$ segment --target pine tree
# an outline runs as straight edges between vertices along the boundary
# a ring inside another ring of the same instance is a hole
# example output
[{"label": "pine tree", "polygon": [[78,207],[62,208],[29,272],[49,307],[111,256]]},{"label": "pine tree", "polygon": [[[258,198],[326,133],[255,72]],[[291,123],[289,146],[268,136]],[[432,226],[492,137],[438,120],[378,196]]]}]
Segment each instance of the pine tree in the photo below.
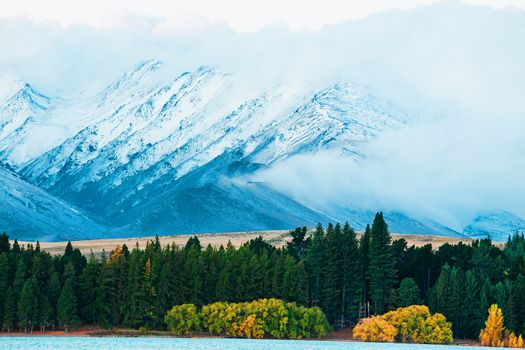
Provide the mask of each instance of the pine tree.
[{"label": "pine tree", "polygon": [[321,293],[323,282],[324,251],[325,241],[325,234],[322,225],[319,223],[316,227],[316,229],[312,237],[311,245],[307,251],[305,264],[308,276],[309,292],[310,306],[318,306],[321,301]]},{"label": "pine tree", "polygon": [[397,303],[399,307],[406,307],[412,305],[417,305],[421,304],[420,293],[419,287],[412,278],[404,278],[401,282],[397,293],[398,297]]},{"label": "pine tree", "polygon": [[6,293],[4,306],[3,327],[9,332],[15,327],[16,323],[16,319],[17,309],[14,296],[13,289],[9,286]]},{"label": "pine tree", "polygon": [[49,301],[49,299],[47,295],[43,295],[41,299],[41,303],[39,308],[37,309],[39,310],[38,315],[38,322],[40,326],[40,330],[41,332],[45,332],[47,327],[53,324],[53,310]]},{"label": "pine tree", "polygon": [[[114,273],[111,265],[107,261],[105,257],[102,257],[96,298],[97,318],[97,324],[105,329],[112,325],[112,307],[111,303],[115,292],[115,286]],[[151,302],[151,299],[144,299],[143,302]]]},{"label": "pine tree", "polygon": [[27,279],[24,284],[21,292],[20,299],[18,303],[18,323],[19,327],[24,329],[24,332],[32,332],[34,326],[33,321],[35,317],[36,305],[35,301],[35,297],[33,289],[33,282],[31,279]]},{"label": "pine tree", "polygon": [[307,233],[307,228],[305,227],[299,228],[299,227],[294,230],[289,232],[292,237],[292,241],[287,243],[287,248],[290,254],[298,259],[304,258],[306,254],[309,241],[306,237]]},{"label": "pine tree", "polygon": [[464,316],[464,329],[466,337],[470,338],[474,338],[478,335],[477,333],[482,326],[479,322],[480,299],[479,284],[475,276],[474,271],[470,270],[466,272],[465,283],[465,294],[464,307],[465,311]]},{"label": "pine tree", "polygon": [[504,301],[502,310],[505,317],[505,324],[508,329],[514,332],[518,332],[520,328],[518,322],[518,316],[516,313],[517,310],[519,312],[516,307],[516,297],[514,294],[514,285],[513,281],[505,280],[503,284],[504,286],[506,299]]},{"label": "pine tree", "polygon": [[128,297],[126,301],[126,305],[124,315],[124,324],[133,327],[138,327],[143,325],[144,313],[144,304],[143,304],[145,296],[143,282],[143,256],[142,251],[138,250],[138,245],[130,254],[130,260],[128,272]]},{"label": "pine tree", "polygon": [[493,302],[492,293],[492,286],[489,278],[486,278],[483,283],[480,292],[480,309],[478,323],[482,325],[487,317],[487,311]]},{"label": "pine tree", "polygon": [[16,299],[21,294],[23,286],[27,279],[28,275],[28,267],[26,259],[24,255],[21,255],[17,262],[16,272],[15,275],[13,283],[13,291]]},{"label": "pine tree", "polygon": [[302,305],[306,304],[307,300],[306,275],[304,267],[304,262],[297,262],[293,256],[287,256],[284,263],[284,269],[282,287],[282,298],[286,301],[294,301]]},{"label": "pine tree", "polygon": [[520,274],[514,282],[513,287],[512,293],[513,299],[513,314],[516,326],[515,331],[521,334],[525,332],[525,277]]},{"label": "pine tree", "polygon": [[4,316],[4,306],[2,301],[5,300],[6,294],[9,287],[9,263],[8,258],[6,252],[0,252],[0,320],[3,320]]},{"label": "pine tree", "polygon": [[363,234],[359,242],[359,266],[361,270],[360,278],[362,287],[361,293],[360,310],[360,317],[368,317],[370,314],[368,307],[369,301],[369,295],[370,291],[369,284],[369,257],[370,235],[370,227],[371,226],[367,225]]},{"label": "pine tree", "polygon": [[54,329],[58,321],[57,314],[57,306],[61,291],[60,280],[57,272],[53,271],[50,278],[49,283],[47,287],[47,294],[48,298],[51,308],[52,313],[51,317],[50,324]]},{"label": "pine tree", "polygon": [[449,304],[446,308],[445,316],[452,322],[454,333],[456,337],[464,337],[463,326],[464,315],[463,314],[464,309],[463,304],[465,296],[464,290],[465,282],[465,278],[463,270],[458,267],[453,267],[450,275],[450,279],[449,298],[448,296]]},{"label": "pine tree", "polygon": [[170,252],[163,252],[163,258],[157,285],[157,293],[154,308],[155,308],[153,320],[157,328],[162,327],[165,314],[176,302],[173,291],[175,290],[176,286],[175,280],[176,278],[176,272],[173,268]]},{"label": "pine tree", "polygon": [[99,265],[93,253],[91,253],[87,264],[79,278],[79,299],[78,297],[79,305],[79,314],[84,321],[89,322],[95,322],[97,319],[97,313],[96,292],[98,287],[99,271]]},{"label": "pine tree", "polygon": [[5,233],[7,232],[3,232],[0,236],[0,254],[9,252],[10,248],[9,236]]},{"label": "pine tree", "polygon": [[59,322],[66,332],[72,327],[78,324],[79,322],[77,315],[77,303],[75,295],[73,288],[73,282],[71,278],[66,280],[58,301],[57,310],[57,314]]},{"label": "pine tree", "polygon": [[371,311],[376,314],[383,314],[391,304],[391,298],[393,293],[393,289],[396,277],[395,263],[396,263],[392,250],[391,243],[391,237],[388,231],[388,227],[381,212],[376,214],[370,233],[369,262],[369,273],[371,304]]},{"label": "pine tree", "polygon": [[446,314],[450,304],[450,298],[451,294],[450,290],[451,286],[451,272],[452,270],[448,264],[445,264],[442,268],[439,276],[434,288],[436,292],[436,298],[435,305],[433,305],[432,309],[443,314]]},{"label": "pine tree", "polygon": [[322,298],[321,306],[325,313],[328,320],[332,323],[336,321],[340,315],[341,306],[340,303],[342,299],[341,272],[342,266],[339,265],[342,260],[341,252],[342,238],[342,234],[340,225],[336,223],[335,228],[331,223],[327,226],[324,253],[323,283],[321,293]]},{"label": "pine tree", "polygon": [[343,227],[342,238],[342,243],[340,247],[342,251],[341,273],[342,273],[341,313],[343,323],[355,324],[359,316],[359,304],[362,286],[361,281],[361,274],[360,267],[358,263],[359,259],[359,249],[355,231],[350,226],[347,221]]}]

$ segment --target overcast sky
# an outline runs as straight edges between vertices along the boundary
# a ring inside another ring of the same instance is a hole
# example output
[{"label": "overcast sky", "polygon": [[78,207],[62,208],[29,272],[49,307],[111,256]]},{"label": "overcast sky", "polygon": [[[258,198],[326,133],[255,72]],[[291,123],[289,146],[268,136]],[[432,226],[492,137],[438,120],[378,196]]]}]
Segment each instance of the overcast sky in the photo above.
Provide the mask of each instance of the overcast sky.
[{"label": "overcast sky", "polygon": [[[325,0],[321,1],[301,0],[195,0],[188,1],[174,0],[87,0],[81,1],[59,0],[1,0],[0,5],[0,17],[23,16],[36,21],[56,21],[63,25],[69,25],[75,23],[86,23],[98,27],[118,26],[122,16],[128,13],[172,19],[176,21],[188,21],[188,17],[197,16],[212,22],[224,22],[237,31],[255,31],[275,22],[285,23],[294,30],[307,29],[318,29],[325,25],[335,24],[345,20],[362,18],[373,13],[391,9],[407,9],[426,4],[436,3],[438,0]],[[465,0],[466,3],[477,4],[485,4],[498,8],[511,6],[525,9],[525,0]]]},{"label": "overcast sky", "polygon": [[172,67],[173,76],[201,65],[211,65],[233,74],[243,86],[264,89],[287,80],[321,89],[340,81],[352,81],[366,85],[378,96],[395,104],[414,118],[414,123],[399,132],[387,133],[367,147],[368,159],[358,164],[330,154],[290,160],[258,176],[280,189],[313,202],[333,202],[375,210],[402,210],[416,217],[429,217],[459,230],[480,212],[502,208],[525,218],[525,64],[525,0],[484,0],[436,2],[432,1],[282,1],[134,1],[21,1],[1,0],[0,8],[0,100],[12,80],[21,79],[30,82],[46,94],[63,96],[74,91],[96,91],[144,59],[159,58]]}]

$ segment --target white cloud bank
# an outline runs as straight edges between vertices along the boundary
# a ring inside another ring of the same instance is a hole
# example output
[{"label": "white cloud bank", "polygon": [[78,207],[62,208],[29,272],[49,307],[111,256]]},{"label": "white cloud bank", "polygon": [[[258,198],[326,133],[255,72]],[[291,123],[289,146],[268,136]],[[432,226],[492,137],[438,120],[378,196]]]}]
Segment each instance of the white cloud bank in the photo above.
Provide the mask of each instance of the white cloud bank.
[{"label": "white cloud bank", "polygon": [[[295,195],[322,202],[333,201],[374,209],[398,209],[420,216],[427,216],[459,228],[481,210],[501,208],[525,217],[525,137],[525,11],[518,9],[469,6],[453,2],[420,7],[408,11],[394,10],[375,14],[360,20],[345,22],[316,31],[290,31],[286,26],[274,25],[254,33],[239,32],[226,25],[201,17],[156,18],[129,14],[120,18],[119,26],[93,28],[84,24],[65,27],[52,23],[36,23],[27,19],[9,18],[0,19],[0,72],[15,72],[45,92],[59,95],[72,90],[94,91],[115,79],[137,62],[147,58],[160,58],[173,67],[174,74],[203,65],[211,65],[232,73],[248,87],[265,87],[286,80],[322,87],[340,80],[351,80],[370,86],[377,95],[393,102],[419,121],[398,133],[386,134],[368,147],[369,159],[356,164],[326,155],[322,157],[290,160],[293,166],[282,164],[259,176]],[[523,5],[519,1],[508,5]]]}]

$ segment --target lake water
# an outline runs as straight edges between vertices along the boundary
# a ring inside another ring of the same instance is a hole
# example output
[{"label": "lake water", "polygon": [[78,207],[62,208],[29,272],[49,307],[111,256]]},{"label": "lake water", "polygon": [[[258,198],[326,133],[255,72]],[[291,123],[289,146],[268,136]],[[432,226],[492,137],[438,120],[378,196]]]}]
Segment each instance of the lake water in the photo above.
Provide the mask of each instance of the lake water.
[{"label": "lake water", "polygon": [[368,343],[350,342],[316,341],[259,340],[227,339],[149,338],[129,338],[59,337],[0,337],[0,350],[119,350],[123,349],[130,350],[230,350],[309,350],[384,350],[388,349],[401,350],[447,350],[452,349],[459,350],[479,350],[481,347],[467,347],[403,344]]}]

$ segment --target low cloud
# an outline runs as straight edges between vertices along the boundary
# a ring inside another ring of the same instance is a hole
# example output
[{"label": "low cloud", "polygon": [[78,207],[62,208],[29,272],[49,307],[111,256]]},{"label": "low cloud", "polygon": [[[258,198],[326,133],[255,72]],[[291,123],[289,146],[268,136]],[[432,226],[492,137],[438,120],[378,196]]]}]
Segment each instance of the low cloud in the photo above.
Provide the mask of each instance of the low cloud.
[{"label": "low cloud", "polygon": [[[74,91],[96,92],[144,59],[159,58],[171,68],[170,79],[182,72],[203,65],[214,66],[233,75],[242,91],[269,89],[284,81],[320,89],[339,81],[353,81],[369,86],[373,93],[405,110],[416,121],[399,132],[386,133],[365,148],[367,159],[358,163],[329,154],[291,159],[259,174],[257,178],[270,182],[274,186],[315,203],[335,203],[373,209],[397,209],[419,216],[431,217],[458,229],[482,209],[501,208],[525,217],[523,170],[525,166],[525,103],[525,11],[511,8],[496,9],[489,7],[465,5],[459,2],[446,2],[405,11],[393,10],[313,31],[292,31],[285,26],[276,24],[254,33],[239,33],[220,23],[211,23],[200,18],[164,19],[127,14],[116,27],[95,29],[86,25],[61,26],[53,23],[37,23],[21,18],[0,19],[0,72],[13,71],[47,94],[63,96]],[[0,98],[14,85],[0,82]]]},{"label": "low cloud", "polygon": [[525,168],[525,143],[523,139],[524,123],[520,120],[488,120],[481,123],[477,120],[457,120],[443,119],[429,124],[409,126],[398,132],[387,132],[364,148],[367,159],[355,161],[332,152],[325,152],[314,155],[297,156],[256,174],[253,180],[266,182],[278,189],[303,200],[315,207],[349,206],[357,209],[402,211],[416,218],[430,218],[460,231],[479,213],[498,209],[509,211],[524,217],[525,180],[522,173]]}]

